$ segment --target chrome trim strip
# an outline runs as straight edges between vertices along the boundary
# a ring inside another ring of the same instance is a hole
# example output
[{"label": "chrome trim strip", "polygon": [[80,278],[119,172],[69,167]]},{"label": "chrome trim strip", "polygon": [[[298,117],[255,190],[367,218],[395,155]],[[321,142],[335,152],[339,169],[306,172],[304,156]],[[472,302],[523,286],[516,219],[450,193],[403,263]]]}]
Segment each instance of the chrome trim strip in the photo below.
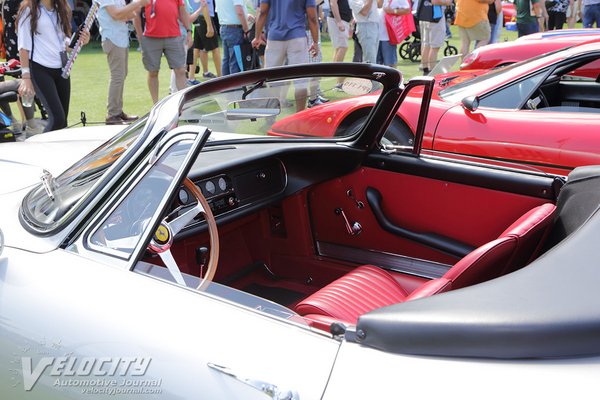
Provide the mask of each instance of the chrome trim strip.
[{"label": "chrome trim strip", "polygon": [[393,271],[431,279],[439,278],[452,267],[451,265],[434,262],[421,259],[413,258],[397,254],[366,249],[362,249],[330,243],[317,241],[316,244],[318,255],[356,263],[357,264],[372,264]]}]

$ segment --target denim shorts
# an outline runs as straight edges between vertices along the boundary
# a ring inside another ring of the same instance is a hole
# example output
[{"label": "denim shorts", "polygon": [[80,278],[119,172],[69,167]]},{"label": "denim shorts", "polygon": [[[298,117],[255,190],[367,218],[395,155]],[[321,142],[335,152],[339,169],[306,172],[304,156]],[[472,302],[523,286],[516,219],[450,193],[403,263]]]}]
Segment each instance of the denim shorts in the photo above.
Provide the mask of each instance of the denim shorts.
[{"label": "denim shorts", "polygon": [[585,5],[583,7],[582,17],[583,21],[583,28],[592,28],[595,22],[598,29],[600,26],[600,3],[595,3],[597,4]]},{"label": "denim shorts", "polygon": [[378,50],[377,59],[377,63],[380,64],[390,66],[394,66],[398,63],[397,50],[397,46],[392,44],[388,41],[380,41]]}]

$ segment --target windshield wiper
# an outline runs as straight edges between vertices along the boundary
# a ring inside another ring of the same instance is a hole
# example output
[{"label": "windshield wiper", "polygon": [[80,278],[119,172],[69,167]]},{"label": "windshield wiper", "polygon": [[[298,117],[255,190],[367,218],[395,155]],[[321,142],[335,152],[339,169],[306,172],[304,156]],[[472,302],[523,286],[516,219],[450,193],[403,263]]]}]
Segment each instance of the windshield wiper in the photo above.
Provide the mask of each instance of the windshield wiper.
[{"label": "windshield wiper", "polygon": [[242,99],[244,99],[245,100],[249,94],[250,94],[257,89],[263,87],[265,80],[263,79],[248,87],[249,86],[243,86],[243,91]]},{"label": "windshield wiper", "polygon": [[441,80],[439,84],[440,87],[444,87],[450,83],[450,82],[458,77],[458,75],[453,76],[447,77]]},{"label": "windshield wiper", "polygon": [[53,202],[55,197],[52,189],[52,185],[54,178],[50,172],[44,169],[42,174],[40,178],[42,185],[44,188],[49,198],[50,198]]}]

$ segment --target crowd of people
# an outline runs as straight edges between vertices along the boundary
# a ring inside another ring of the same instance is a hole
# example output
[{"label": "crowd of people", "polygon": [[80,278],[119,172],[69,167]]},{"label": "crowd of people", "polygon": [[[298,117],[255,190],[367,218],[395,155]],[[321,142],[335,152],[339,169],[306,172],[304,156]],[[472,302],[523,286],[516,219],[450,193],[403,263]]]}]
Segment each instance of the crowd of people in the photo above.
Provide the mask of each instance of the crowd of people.
[{"label": "crowd of people", "polygon": [[517,25],[519,36],[546,30],[562,29],[566,23],[569,28],[573,28],[580,19],[584,28],[600,27],[600,0],[515,0],[517,12]]},{"label": "crowd of people", "polygon": [[[429,73],[437,61],[439,50],[450,35],[449,24],[454,23],[458,27],[461,43],[460,54],[467,54],[472,48],[497,41],[503,24],[501,0],[390,0],[98,0],[97,22],[99,35],[110,73],[106,118],[106,124],[124,124],[138,118],[123,111],[124,86],[127,74],[130,39],[138,40],[147,77],[148,92],[153,102],[158,102],[160,65],[163,55],[172,73],[170,92],[176,91],[200,82],[195,78],[207,79],[239,72],[258,65],[268,67],[321,61],[320,36],[325,32],[331,40],[333,51],[332,61],[339,62],[345,60],[350,41],[354,41],[352,61],[383,64],[392,67],[397,66],[397,33],[390,29],[388,19],[400,16],[419,33],[421,44],[421,68],[424,74]],[[7,59],[21,59],[21,78],[0,83],[0,92],[17,89],[22,98],[35,94],[47,120],[43,126],[34,117],[34,105],[19,106],[24,129],[32,134],[67,127],[70,95],[70,79],[61,72],[73,46],[72,33],[77,31],[82,45],[90,41],[90,32],[77,28],[82,21],[74,21],[74,16],[85,17],[81,10],[82,0],[31,0],[3,0],[3,43]],[[515,0],[518,36],[548,29],[560,29],[581,17],[584,27],[598,26],[600,19],[600,0]],[[240,52],[255,49],[260,61],[250,67],[243,61]],[[3,111],[20,127],[8,104],[0,104]],[[328,100],[315,95],[308,102],[308,107]],[[212,57],[216,74],[209,70],[209,53]]]}]

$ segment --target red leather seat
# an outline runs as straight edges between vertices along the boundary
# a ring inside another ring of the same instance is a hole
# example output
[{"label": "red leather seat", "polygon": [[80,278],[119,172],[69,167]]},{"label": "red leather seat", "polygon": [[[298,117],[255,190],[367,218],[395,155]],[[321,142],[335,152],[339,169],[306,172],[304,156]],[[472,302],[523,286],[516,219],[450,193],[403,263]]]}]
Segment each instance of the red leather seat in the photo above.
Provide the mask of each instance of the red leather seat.
[{"label": "red leather seat", "polygon": [[514,223],[496,239],[477,248],[458,262],[440,278],[432,280],[415,289],[410,295],[387,271],[372,265],[366,265],[357,268],[298,303],[295,309],[297,313],[304,316],[312,326],[325,329],[334,321],[356,324],[359,316],[374,309],[401,302],[412,300],[479,283],[498,277],[507,271],[524,265],[541,245],[540,241],[548,230],[556,207],[552,204],[548,203],[531,210]]},{"label": "red leather seat", "polygon": [[550,203],[546,203],[531,210],[520,218],[502,233],[500,237],[511,236],[517,238],[517,248],[510,261],[503,272],[505,274],[512,272],[523,267],[533,261],[539,254],[552,225],[556,209],[556,205]]},{"label": "red leather seat", "polygon": [[358,316],[377,308],[404,301],[408,294],[388,272],[378,267],[371,265],[365,265],[357,268],[316,292],[296,305],[295,310],[299,315],[310,315],[310,320],[319,320],[319,316],[331,317],[338,321],[356,323]]}]

